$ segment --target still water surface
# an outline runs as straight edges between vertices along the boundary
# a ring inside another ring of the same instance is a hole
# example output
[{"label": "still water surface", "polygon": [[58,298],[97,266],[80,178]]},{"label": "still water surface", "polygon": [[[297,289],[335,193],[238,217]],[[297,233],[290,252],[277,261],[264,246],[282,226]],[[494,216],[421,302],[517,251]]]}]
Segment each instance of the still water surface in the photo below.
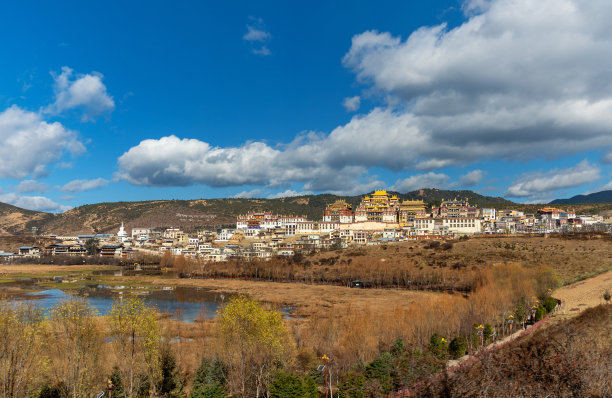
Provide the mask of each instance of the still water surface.
[{"label": "still water surface", "polygon": [[[231,298],[232,294],[214,292],[207,289],[195,287],[137,287],[112,286],[101,284],[89,284],[77,289],[61,289],[62,284],[57,282],[57,288],[38,285],[36,280],[26,279],[4,284],[0,285],[0,298],[10,291],[5,297],[13,302],[28,301],[40,307],[46,312],[63,300],[76,295],[85,298],[92,307],[101,315],[106,315],[111,311],[114,301],[127,297],[136,296],[142,298],[146,304],[155,308],[158,312],[170,315],[172,319],[188,323],[215,317],[221,306]],[[293,314],[296,309],[295,307],[284,307],[279,308],[285,319],[298,319]]]},{"label": "still water surface", "polygon": [[[162,313],[171,314],[173,319],[189,323],[193,322],[198,319],[206,319],[214,317],[221,304],[229,299],[229,295],[212,292],[206,289],[191,287],[165,287],[152,290],[140,288],[125,288],[116,286],[100,285],[87,285],[80,289],[64,290],[57,288],[44,288],[38,291],[15,295],[11,298],[15,301],[29,301],[47,311],[61,301],[75,294],[85,298],[94,309],[101,315],[105,315],[109,313],[115,300],[120,300],[124,297],[136,296],[142,298],[147,305],[155,307],[158,312]],[[37,288],[33,284],[25,283],[30,289]]]}]

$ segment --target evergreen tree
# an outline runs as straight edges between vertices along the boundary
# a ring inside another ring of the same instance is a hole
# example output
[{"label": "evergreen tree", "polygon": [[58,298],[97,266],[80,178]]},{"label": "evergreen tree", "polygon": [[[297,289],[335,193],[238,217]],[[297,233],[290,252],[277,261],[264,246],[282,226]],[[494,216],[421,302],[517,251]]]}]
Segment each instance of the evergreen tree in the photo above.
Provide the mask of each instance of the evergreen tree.
[{"label": "evergreen tree", "polygon": [[85,248],[87,252],[88,255],[96,255],[98,251],[98,240],[91,238],[92,239],[88,239],[85,243]]},{"label": "evergreen tree", "polygon": [[165,345],[161,351],[161,378],[158,384],[158,390],[162,397],[173,398],[177,398],[184,397],[183,384],[178,371],[175,357],[169,345]]},{"label": "evergreen tree", "polygon": [[452,359],[457,359],[465,355],[466,347],[467,349],[465,340],[461,337],[456,337],[450,342],[449,347],[449,353]]},{"label": "evergreen tree", "polygon": [[445,337],[440,336],[435,332],[431,337],[429,347],[429,349],[434,356],[439,359],[445,359],[447,355],[448,349]]},{"label": "evergreen tree", "polygon": [[66,388],[62,385],[58,386],[57,385],[55,386],[45,385],[41,390],[38,396],[38,398],[62,398],[62,391]]},{"label": "evergreen tree", "polygon": [[217,358],[203,358],[201,364],[196,372],[192,382],[192,391],[190,397],[193,398],[221,398],[227,395],[224,386],[226,379],[226,371],[221,361]]},{"label": "evergreen tree", "polygon": [[406,351],[406,345],[401,337],[398,337],[395,341],[391,349],[391,354],[396,357],[399,357],[403,355]]},{"label": "evergreen tree", "polygon": [[123,385],[123,380],[120,369],[116,366],[114,366],[113,371],[110,377],[110,380],[113,386],[112,393],[113,398],[125,398],[125,393]]},{"label": "evergreen tree", "polygon": [[285,373],[286,372],[278,371],[270,386],[270,398],[317,398],[318,394],[315,382],[310,377],[306,376],[303,377],[298,375]]},{"label": "evergreen tree", "polygon": [[484,328],[483,335],[485,342],[489,342],[493,335],[494,331],[492,325],[488,323],[486,323]]}]

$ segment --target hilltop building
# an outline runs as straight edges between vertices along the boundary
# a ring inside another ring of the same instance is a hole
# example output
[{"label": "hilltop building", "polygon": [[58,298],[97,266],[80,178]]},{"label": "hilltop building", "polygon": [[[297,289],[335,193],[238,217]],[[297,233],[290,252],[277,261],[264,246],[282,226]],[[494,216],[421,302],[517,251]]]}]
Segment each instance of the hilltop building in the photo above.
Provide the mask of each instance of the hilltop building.
[{"label": "hilltop building", "polygon": [[277,215],[270,212],[250,212],[245,215],[241,215],[237,217],[236,229],[244,232],[246,236],[258,235],[260,232],[280,228],[292,231],[294,235],[298,228],[298,224],[303,223],[308,221],[305,216],[293,216]]},{"label": "hilltop building", "polygon": [[427,216],[426,211],[426,205],[424,201],[420,200],[406,200],[401,203],[399,207],[398,219],[399,223],[403,226],[412,226],[415,219],[420,218],[424,218]]},{"label": "hilltop building", "polygon": [[355,214],[353,211],[351,206],[343,200],[339,200],[331,204],[326,207],[323,218],[324,222],[350,223],[354,222],[355,218]]},{"label": "hilltop building", "polygon": [[447,218],[473,218],[479,216],[479,209],[475,206],[470,206],[467,198],[464,200],[457,200],[456,198],[452,200],[448,200],[442,199],[440,207],[432,209],[432,213],[436,216]]},{"label": "hilltop building", "polygon": [[355,212],[355,222],[372,221],[397,223],[399,208],[399,200],[397,196],[389,196],[386,190],[376,190],[371,196],[365,196]]},{"label": "hilltop building", "polygon": [[555,220],[566,219],[576,218],[576,215],[574,211],[566,211],[561,209],[555,208],[543,208],[537,211],[537,216],[542,219],[551,219]]}]

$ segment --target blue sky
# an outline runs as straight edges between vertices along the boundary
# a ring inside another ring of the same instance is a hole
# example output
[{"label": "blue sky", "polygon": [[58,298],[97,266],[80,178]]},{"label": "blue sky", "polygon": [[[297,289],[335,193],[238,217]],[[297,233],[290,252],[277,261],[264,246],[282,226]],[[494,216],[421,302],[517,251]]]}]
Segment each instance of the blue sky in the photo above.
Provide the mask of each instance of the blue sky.
[{"label": "blue sky", "polygon": [[370,2],[95,2],[6,2],[0,5],[0,142],[0,201],[27,208],[56,212],[84,204],[104,201],[230,197],[272,197],[311,193],[361,194],[378,187],[404,192],[421,188],[468,189],[521,202],[538,202],[612,188],[612,58],[612,32],[608,26],[612,5],[604,1],[554,0],[416,1]]}]

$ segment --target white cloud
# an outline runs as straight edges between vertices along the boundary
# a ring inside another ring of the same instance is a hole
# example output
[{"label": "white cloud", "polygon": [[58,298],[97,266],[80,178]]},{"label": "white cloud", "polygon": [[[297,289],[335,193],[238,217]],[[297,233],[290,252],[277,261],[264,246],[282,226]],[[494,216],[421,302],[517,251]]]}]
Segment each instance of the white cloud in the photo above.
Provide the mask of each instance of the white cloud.
[{"label": "white cloud", "polygon": [[348,97],[344,98],[343,102],[343,106],[347,111],[348,112],[354,112],[358,110],[360,106],[361,100],[360,96],[355,96],[351,97]]},{"label": "white cloud", "polygon": [[469,187],[477,185],[485,176],[486,172],[482,170],[476,169],[471,171],[460,177],[459,181],[459,185],[465,187]]},{"label": "white cloud", "polygon": [[69,210],[72,207],[59,204],[46,197],[40,196],[22,196],[15,193],[8,193],[4,194],[0,194],[0,202],[7,203],[25,209],[39,211],[62,212]]},{"label": "white cloud", "polygon": [[270,39],[272,35],[268,32],[258,28],[251,25],[247,25],[247,32],[243,37],[244,40],[249,41],[264,42]]},{"label": "white cloud", "polygon": [[102,114],[111,112],[116,107],[113,98],[108,95],[106,87],[102,82],[103,75],[96,72],[89,74],[82,74],[74,76],[72,68],[64,66],[60,74],[52,73],[55,83],[54,87],[55,95],[55,102],[44,110],[52,114],[58,114],[64,111],[77,108],[82,110],[82,121],[89,121]]},{"label": "white cloud", "polygon": [[0,178],[11,178],[22,179],[29,175],[42,176],[47,173],[46,168],[49,164],[59,161],[65,153],[79,154],[85,150],[84,146],[77,138],[76,133],[67,129],[58,122],[49,123],[43,120],[39,114],[24,110],[15,105],[0,113]]},{"label": "white cloud", "polygon": [[252,49],[252,52],[255,54],[259,55],[266,56],[271,54],[271,51],[264,45],[263,44],[260,48],[256,48]]},{"label": "white cloud", "polygon": [[450,178],[447,174],[430,172],[429,173],[416,175],[398,181],[390,188],[392,190],[404,193],[424,188],[443,188],[449,185]]},{"label": "white cloud", "polygon": [[612,151],[610,151],[602,156],[601,161],[603,163],[608,164],[612,164]]},{"label": "white cloud", "polygon": [[69,182],[64,185],[61,189],[61,191],[66,192],[78,192],[95,189],[108,185],[108,180],[101,178],[97,178],[89,180],[83,179],[77,179]]},{"label": "white cloud", "polygon": [[334,189],[328,190],[328,193],[340,196],[349,196],[360,195],[366,192],[370,192],[377,189],[383,189],[387,185],[384,181],[376,180],[375,178],[371,178],[368,182],[361,182],[350,180],[349,181],[350,186],[346,186],[342,189]]},{"label": "white cloud", "polygon": [[610,182],[606,184],[596,191],[612,190],[612,181],[610,181]]},{"label": "white cloud", "polygon": [[300,192],[293,190],[286,190],[286,191],[268,195],[267,198],[270,199],[275,199],[291,197],[307,195],[309,195],[313,193],[309,191]]},{"label": "white cloud", "polygon": [[39,182],[34,180],[23,180],[16,186],[15,190],[22,193],[42,193],[47,192],[50,188],[49,184]]},{"label": "white cloud", "polygon": [[266,44],[272,37],[270,33],[264,29],[264,24],[262,18],[256,18],[250,17],[251,24],[247,24],[247,33],[243,35],[243,40],[244,40],[252,44],[252,51],[254,54],[266,56],[272,54]]},{"label": "white cloud", "polygon": [[236,198],[251,199],[251,198],[262,197],[263,192],[259,189],[254,189],[250,191],[242,191],[232,197]]},{"label": "white cloud", "polygon": [[[612,13],[612,3],[604,1],[580,2],[576,0],[495,0],[467,2],[466,9],[471,18],[452,30],[443,25],[420,28],[404,40],[387,33],[370,31],[354,36],[350,50],[344,58],[344,64],[356,72],[359,81],[371,85],[382,94],[395,96],[404,106],[398,108],[402,114],[413,116],[412,125],[425,145],[415,147],[416,154],[423,157],[425,162],[433,160],[452,164],[465,163],[472,159],[499,157],[510,159],[530,159],[548,152],[551,157],[587,149],[611,146],[612,118],[612,71],[606,66],[612,59],[612,32],[607,26]],[[465,154],[462,148],[468,148],[469,156]]]},{"label": "white cloud", "polygon": [[586,160],[573,167],[561,170],[556,169],[545,172],[536,172],[524,174],[509,187],[505,195],[512,197],[529,197],[536,198],[548,196],[555,191],[565,188],[569,188],[596,181],[600,178],[600,169]]},{"label": "white cloud", "polygon": [[303,189],[313,191],[343,191],[363,182],[372,168],[382,168],[394,171],[433,170],[487,159],[521,161],[544,157],[553,158],[592,149],[612,152],[612,68],[612,31],[608,27],[612,14],[612,3],[600,0],[581,3],[576,0],[491,0],[465,3],[467,21],[452,30],[443,25],[418,29],[405,39],[373,31],[356,35],[343,62],[356,73],[358,81],[370,86],[368,92],[379,93],[387,104],[355,117],[327,134],[306,134],[283,146],[271,146],[262,142],[250,142],[234,147],[215,147],[198,140],[182,140],[173,136],[143,141],[119,157],[119,177],[138,185],[186,185],[201,183],[214,186],[245,185],[283,186],[298,182],[304,183]]}]

